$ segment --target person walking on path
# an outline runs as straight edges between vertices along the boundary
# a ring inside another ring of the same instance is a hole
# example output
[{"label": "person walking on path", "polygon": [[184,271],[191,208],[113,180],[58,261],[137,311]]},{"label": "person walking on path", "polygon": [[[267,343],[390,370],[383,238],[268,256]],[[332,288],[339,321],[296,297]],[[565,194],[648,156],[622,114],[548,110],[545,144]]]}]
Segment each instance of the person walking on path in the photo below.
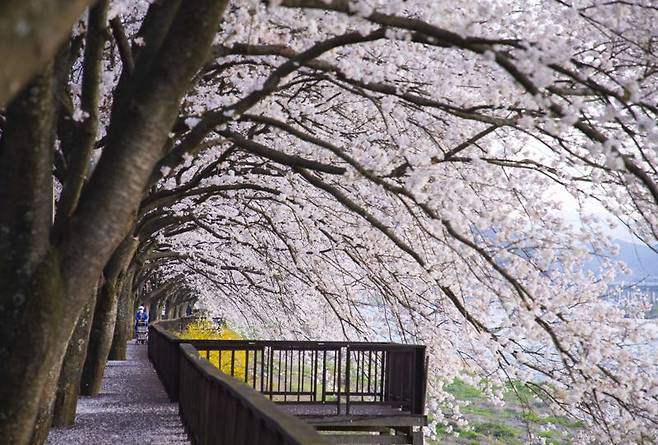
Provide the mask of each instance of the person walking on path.
[{"label": "person walking on path", "polygon": [[144,307],[140,305],[137,312],[135,316],[135,336],[137,336],[137,328],[140,323],[141,322],[145,324],[148,324],[149,318],[149,316]]}]

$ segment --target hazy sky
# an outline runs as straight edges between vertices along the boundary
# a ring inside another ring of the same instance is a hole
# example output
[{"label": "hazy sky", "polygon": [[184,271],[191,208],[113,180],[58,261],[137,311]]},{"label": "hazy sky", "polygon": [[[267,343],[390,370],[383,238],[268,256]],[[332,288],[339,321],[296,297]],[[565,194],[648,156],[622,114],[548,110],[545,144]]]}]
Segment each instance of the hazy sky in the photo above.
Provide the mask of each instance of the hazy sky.
[{"label": "hazy sky", "polygon": [[[637,238],[633,236],[625,226],[619,223],[617,219],[612,215],[599,203],[593,199],[589,199],[585,201],[584,208],[581,209],[577,200],[562,187],[557,185],[545,191],[545,198],[556,199],[563,203],[562,211],[564,219],[576,226],[580,225],[580,211],[590,214],[595,214],[603,220],[601,226],[604,232],[616,239],[636,244],[643,244]],[[609,227],[614,224],[613,228]]]}]

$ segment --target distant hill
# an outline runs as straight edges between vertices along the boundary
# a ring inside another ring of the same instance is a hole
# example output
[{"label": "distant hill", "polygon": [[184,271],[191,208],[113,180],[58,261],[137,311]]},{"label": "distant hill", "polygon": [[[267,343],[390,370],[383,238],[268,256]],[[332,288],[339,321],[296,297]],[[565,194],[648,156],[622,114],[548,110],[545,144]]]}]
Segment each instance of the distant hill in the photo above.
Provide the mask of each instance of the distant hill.
[{"label": "distant hill", "polygon": [[633,271],[632,276],[634,280],[643,280],[650,279],[655,282],[658,278],[658,254],[644,244],[635,244],[622,241],[617,241],[620,247],[620,253],[617,258],[625,263]]},{"label": "distant hill", "polygon": [[[620,240],[614,240],[619,245],[620,249],[619,255],[615,257],[616,260],[624,262],[631,271],[631,275],[619,276],[616,281],[630,283],[643,281],[658,282],[658,254],[645,245],[632,243]],[[594,259],[585,267],[590,270],[595,271],[600,267],[600,259]]]},{"label": "distant hill", "polygon": [[[614,240],[619,246],[620,250],[619,254],[614,259],[622,261],[627,265],[631,272],[630,274],[616,277],[613,287],[622,286],[618,289],[630,289],[626,286],[632,285],[633,292],[640,292],[646,296],[652,306],[644,317],[648,319],[658,319],[658,254],[644,244],[635,244],[620,240]],[[600,265],[600,260],[595,259],[586,264],[586,268],[595,272]],[[624,298],[635,294],[622,291],[621,296]]]}]

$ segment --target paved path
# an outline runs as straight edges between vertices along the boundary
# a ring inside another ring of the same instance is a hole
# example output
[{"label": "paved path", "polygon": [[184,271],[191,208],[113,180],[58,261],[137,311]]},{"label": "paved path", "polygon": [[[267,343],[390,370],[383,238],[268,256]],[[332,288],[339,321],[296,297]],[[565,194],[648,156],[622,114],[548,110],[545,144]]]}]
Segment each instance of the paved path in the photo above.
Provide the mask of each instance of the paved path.
[{"label": "paved path", "polygon": [[102,389],[98,396],[84,396],[80,398],[77,409],[75,426],[68,428],[54,428],[50,431],[47,443],[51,445],[92,444],[188,444],[178,413],[178,405],[170,402],[160,382],[147,357],[146,345],[135,345],[131,342],[128,346],[128,361],[109,361],[104,376]]}]

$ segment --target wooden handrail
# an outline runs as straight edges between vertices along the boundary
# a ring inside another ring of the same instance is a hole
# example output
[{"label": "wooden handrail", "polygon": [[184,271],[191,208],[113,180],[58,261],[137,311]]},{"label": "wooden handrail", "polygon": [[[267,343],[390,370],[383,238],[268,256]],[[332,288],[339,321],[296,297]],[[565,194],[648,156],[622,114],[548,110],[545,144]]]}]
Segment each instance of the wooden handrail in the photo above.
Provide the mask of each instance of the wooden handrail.
[{"label": "wooden handrail", "polygon": [[[193,444],[256,445],[322,445],[337,441],[336,436],[330,440],[300,419],[329,418],[343,426],[350,425],[353,419],[371,418],[385,412],[383,419],[392,419],[398,415],[402,416],[407,433],[416,442],[420,433],[412,429],[427,422],[424,409],[427,368],[425,346],[390,343],[245,340],[199,340],[181,339],[168,330],[181,330],[191,319],[154,322],[149,328],[149,356],[171,400],[178,402],[182,420]],[[393,443],[386,434],[378,443]]]},{"label": "wooden handrail", "polygon": [[285,412],[259,393],[236,379],[221,372],[210,363],[199,356],[198,351],[186,340],[180,339],[163,328],[161,323],[154,323],[149,328],[149,356],[171,400],[179,403],[180,414],[189,436],[194,444],[255,445],[261,443],[276,445],[329,445],[327,441],[312,427],[296,417]]},{"label": "wooden handrail", "polygon": [[[273,443],[285,445],[324,445],[329,443],[309,425],[298,418],[283,411],[275,404],[250,387],[230,376],[221,372],[206,360],[200,357],[197,351],[192,345],[183,343],[179,345],[181,365],[180,384],[180,414],[185,425],[192,430],[191,434],[197,443],[223,443],[236,445],[261,443]],[[227,426],[242,421],[250,431],[238,431]],[[260,439],[254,443],[254,436],[269,435],[275,438],[275,443]],[[207,411],[204,416],[194,416],[200,406]],[[232,404],[234,409],[221,409]],[[208,403],[211,399],[214,403]]]},{"label": "wooden handrail", "polygon": [[[239,378],[264,395],[277,403],[289,403],[302,402],[335,406],[335,415],[350,414],[352,405],[375,404],[387,404],[413,415],[424,416],[426,373],[426,359],[425,346],[394,343],[334,342],[269,340],[184,340],[172,335],[167,329],[173,322],[153,324],[149,349],[160,351],[167,356],[159,361],[170,363],[176,361],[179,353],[174,346],[180,343],[188,343],[214,362],[222,360],[224,372]],[[163,369],[155,365],[172,400],[177,400],[178,374],[170,365]],[[298,377],[296,381],[285,378],[294,375]],[[244,363],[235,360],[239,355]]]}]

